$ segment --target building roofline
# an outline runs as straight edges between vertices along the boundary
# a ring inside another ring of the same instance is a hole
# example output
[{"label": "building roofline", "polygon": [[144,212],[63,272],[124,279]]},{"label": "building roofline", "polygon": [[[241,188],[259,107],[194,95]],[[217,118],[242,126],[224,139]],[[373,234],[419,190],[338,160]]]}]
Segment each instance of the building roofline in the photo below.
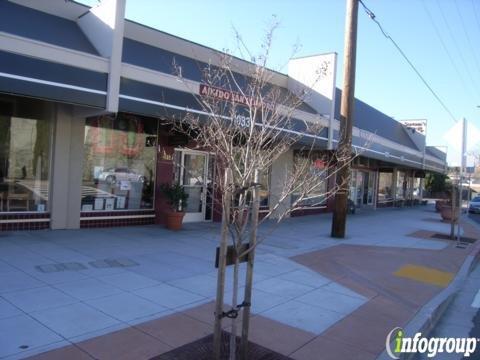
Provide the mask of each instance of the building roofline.
[{"label": "building roofline", "polygon": [[[125,18],[125,22],[141,28],[145,30],[154,32],[159,34],[165,36],[169,37],[177,41],[180,41],[211,52],[219,55],[226,54],[236,61],[244,66],[255,66],[255,63],[241,58],[235,55],[230,54],[225,52],[206,45],[201,44],[196,42],[167,32],[131,19]],[[267,67],[266,69],[275,77],[280,77],[284,81],[288,80],[288,75],[279,71],[272,69]],[[140,39],[130,37],[127,33],[127,29],[126,27],[124,37],[134,40],[144,42]],[[156,46],[146,41],[144,43],[148,45],[156,47]],[[286,84],[276,84],[281,86],[286,88]]]},{"label": "building roofline", "polygon": [[290,60],[304,59],[319,56],[326,55],[330,55],[334,54],[337,55],[339,54],[335,51],[331,51],[333,52],[329,52],[315,53],[313,54],[300,56],[292,57]]}]

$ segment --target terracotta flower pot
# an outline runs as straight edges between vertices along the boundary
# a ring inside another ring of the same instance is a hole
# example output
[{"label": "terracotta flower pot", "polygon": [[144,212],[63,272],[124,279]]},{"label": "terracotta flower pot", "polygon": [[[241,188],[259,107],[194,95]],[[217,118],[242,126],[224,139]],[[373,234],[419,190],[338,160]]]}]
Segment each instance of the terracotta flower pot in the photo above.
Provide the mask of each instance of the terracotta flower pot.
[{"label": "terracotta flower pot", "polygon": [[457,221],[459,213],[457,208],[454,215],[451,206],[442,206],[440,212],[443,221],[451,221],[454,216],[454,221]]},{"label": "terracotta flower pot", "polygon": [[182,228],[182,224],[185,213],[183,212],[168,212],[166,216],[166,227],[171,230],[179,230]]},{"label": "terracotta flower pot", "polygon": [[438,212],[440,212],[443,206],[446,206],[447,202],[446,200],[436,200],[435,203],[435,210]]}]

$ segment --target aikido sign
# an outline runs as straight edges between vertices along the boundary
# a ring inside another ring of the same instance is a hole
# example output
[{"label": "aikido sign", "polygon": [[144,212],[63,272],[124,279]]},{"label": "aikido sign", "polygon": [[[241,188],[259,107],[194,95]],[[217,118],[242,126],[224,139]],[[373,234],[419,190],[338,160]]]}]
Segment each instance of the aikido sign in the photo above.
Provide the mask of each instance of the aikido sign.
[{"label": "aikido sign", "polygon": [[[215,87],[209,86],[201,83],[199,91],[201,96],[211,97],[212,98],[227,102],[231,102],[246,106],[260,106],[261,102],[252,98],[248,97],[236,92]],[[250,127],[251,121],[251,117],[239,114],[235,114],[233,117],[233,122],[235,126],[242,127]]]},{"label": "aikido sign", "polygon": [[259,99],[255,99],[251,97],[245,96],[240,93],[233,91],[211,86],[204,84],[200,84],[199,92],[201,96],[206,96],[227,102],[231,102],[236,103],[241,105],[257,107],[264,106],[266,105]]}]

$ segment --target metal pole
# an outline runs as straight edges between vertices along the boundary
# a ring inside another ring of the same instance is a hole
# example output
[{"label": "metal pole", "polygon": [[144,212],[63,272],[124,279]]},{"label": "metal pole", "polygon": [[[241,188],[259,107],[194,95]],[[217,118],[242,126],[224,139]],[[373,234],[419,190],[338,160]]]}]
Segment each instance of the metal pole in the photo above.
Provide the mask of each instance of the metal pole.
[{"label": "metal pole", "polygon": [[357,35],[358,9],[359,0],[347,0],[344,55],[344,73],[340,117],[340,137],[336,153],[338,170],[336,184],[335,205],[333,211],[333,215],[331,233],[331,237],[341,238],[345,238],[350,172],[350,165],[352,150],[352,132],[354,101],[355,78]]},{"label": "metal pole", "polygon": [[222,323],[224,299],[225,275],[226,259],[228,240],[228,224],[230,220],[231,189],[230,188],[232,181],[232,173],[230,168],[225,170],[223,207],[222,218],[222,224],[219,255],[219,262],[217,280],[217,288],[215,309],[214,336],[214,341],[213,348],[215,360],[220,360],[221,356],[222,332]]},{"label": "metal pole", "polygon": [[459,214],[457,224],[457,243],[459,243],[461,238],[460,229],[460,221],[462,213],[463,188],[463,176],[466,165],[466,151],[467,141],[466,137],[467,133],[467,125],[466,120],[464,117],[462,120],[462,141],[461,160],[461,164],[459,176],[459,193],[460,191],[459,198]]}]

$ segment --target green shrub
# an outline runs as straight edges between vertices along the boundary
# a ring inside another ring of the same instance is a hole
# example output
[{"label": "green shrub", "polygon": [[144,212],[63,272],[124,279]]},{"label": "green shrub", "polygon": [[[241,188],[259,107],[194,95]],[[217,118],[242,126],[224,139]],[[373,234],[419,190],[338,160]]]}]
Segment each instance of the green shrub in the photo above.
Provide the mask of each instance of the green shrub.
[{"label": "green shrub", "polygon": [[163,183],[160,188],[163,194],[166,198],[169,204],[172,208],[172,210],[180,212],[187,207],[187,202],[189,195],[185,190],[184,187],[179,184],[175,184]]}]

